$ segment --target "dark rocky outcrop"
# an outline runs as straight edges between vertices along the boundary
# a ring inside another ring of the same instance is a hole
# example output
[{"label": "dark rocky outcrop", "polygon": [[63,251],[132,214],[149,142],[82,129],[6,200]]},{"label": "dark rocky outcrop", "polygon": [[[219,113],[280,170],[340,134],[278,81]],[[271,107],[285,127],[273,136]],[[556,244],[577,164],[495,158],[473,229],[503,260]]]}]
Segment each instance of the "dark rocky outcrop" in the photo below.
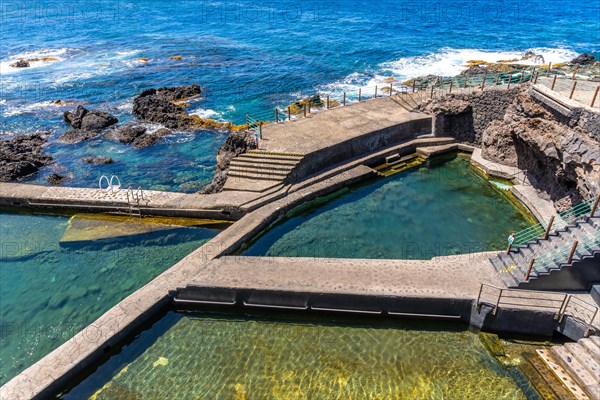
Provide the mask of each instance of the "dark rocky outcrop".
[{"label": "dark rocky outcrop", "polygon": [[65,132],[59,139],[62,143],[73,144],[88,140],[98,136],[98,133],[90,131],[78,129],[76,129]]},{"label": "dark rocky outcrop", "polygon": [[0,181],[12,181],[34,174],[43,166],[52,162],[52,157],[44,154],[42,148],[47,141],[47,134],[37,133],[29,135],[18,135],[8,140],[0,140]]},{"label": "dark rocky outcrop", "polygon": [[578,64],[583,65],[594,64],[596,61],[595,57],[587,53],[583,53],[577,57],[572,60],[571,61],[572,64]]},{"label": "dark rocky outcrop", "polygon": [[57,174],[58,173],[52,173],[54,174],[50,174],[47,178],[47,181],[52,185],[59,185],[63,183],[67,179],[65,176]]},{"label": "dark rocky outcrop", "polygon": [[187,129],[191,123],[189,115],[185,112],[183,106],[174,103],[183,101],[189,98],[199,96],[201,93],[200,85],[194,84],[189,86],[169,87],[171,88],[164,87],[157,89],[148,89],[141,92],[134,100],[132,114],[145,121],[158,123],[172,129]]},{"label": "dark rocky outcrop", "polygon": [[95,164],[93,165],[102,164],[110,164],[114,162],[113,158],[103,156],[99,156],[95,157],[89,156],[90,157],[86,157],[82,158],[82,161],[88,164]]},{"label": "dark rocky outcrop", "polygon": [[233,158],[250,150],[256,149],[256,145],[253,131],[235,131],[230,133],[225,142],[220,148],[217,155],[217,166],[216,171],[210,183],[202,189],[199,193],[206,194],[216,193],[221,191],[225,183],[230,163]]},{"label": "dark rocky outcrop", "polygon": [[12,64],[10,64],[11,67],[16,68],[25,68],[30,67],[30,63],[26,60],[22,59]]},{"label": "dark rocky outcrop", "polygon": [[[574,113],[569,117],[558,114],[537,101],[525,90],[521,91],[507,110],[503,118],[492,123],[484,132],[482,138],[482,155],[487,159],[527,170],[529,175],[537,181],[536,187],[549,195],[559,209],[569,207],[600,192],[600,138],[597,132],[590,130],[590,126],[600,127],[600,116],[584,110]],[[589,118],[596,120],[590,123]]]},{"label": "dark rocky outcrop", "polygon": [[83,131],[99,132],[108,127],[117,123],[118,119],[107,112],[95,111],[90,111],[81,105],[80,105],[73,111],[68,111],[64,113],[64,120],[68,123],[75,129],[79,129]]}]

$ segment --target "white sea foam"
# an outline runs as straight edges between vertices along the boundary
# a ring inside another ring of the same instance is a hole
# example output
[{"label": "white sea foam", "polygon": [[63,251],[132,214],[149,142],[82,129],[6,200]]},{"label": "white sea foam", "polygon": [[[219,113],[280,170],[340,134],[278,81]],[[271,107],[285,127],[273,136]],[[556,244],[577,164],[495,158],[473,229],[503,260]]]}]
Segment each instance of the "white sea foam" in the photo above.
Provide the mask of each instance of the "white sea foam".
[{"label": "white sea foam", "polygon": [[221,117],[222,119],[222,114],[214,110],[210,109],[206,109],[199,107],[188,113],[191,115],[196,115],[200,117],[200,118],[207,119],[207,118],[219,120]]},{"label": "white sea foam", "polygon": [[[76,50],[71,48],[49,49],[45,48],[32,51],[15,54],[8,57],[1,61],[0,62],[0,74],[6,75],[33,68],[37,68],[53,64],[54,62],[64,61],[66,54]],[[27,68],[19,68],[11,67],[10,65],[22,59],[24,60],[39,59],[42,58],[55,58],[57,61],[36,61],[30,62],[30,66]]]},{"label": "white sea foam", "polygon": [[[5,117],[10,117],[24,114],[35,113],[41,111],[46,111],[55,112],[59,114],[61,110],[66,107],[73,107],[73,104],[58,104],[52,101],[44,101],[25,105],[7,105],[2,111],[2,115]],[[1,104],[6,105],[6,102]]]},{"label": "white sea foam", "polygon": [[[367,87],[385,84],[390,77],[397,81],[402,81],[415,77],[428,75],[451,76],[457,75],[468,67],[465,66],[469,60],[482,60],[488,62],[496,62],[503,60],[521,59],[527,50],[543,56],[545,63],[552,62],[552,63],[567,62],[578,55],[575,51],[563,48],[536,48],[519,51],[490,51],[474,49],[459,49],[443,48],[439,52],[421,56],[403,57],[397,60],[382,63],[371,73],[354,72],[340,81],[319,87],[322,92],[338,94],[344,91],[351,92],[357,91],[361,87]],[[533,60],[525,60],[517,62],[524,65],[537,65]]]}]

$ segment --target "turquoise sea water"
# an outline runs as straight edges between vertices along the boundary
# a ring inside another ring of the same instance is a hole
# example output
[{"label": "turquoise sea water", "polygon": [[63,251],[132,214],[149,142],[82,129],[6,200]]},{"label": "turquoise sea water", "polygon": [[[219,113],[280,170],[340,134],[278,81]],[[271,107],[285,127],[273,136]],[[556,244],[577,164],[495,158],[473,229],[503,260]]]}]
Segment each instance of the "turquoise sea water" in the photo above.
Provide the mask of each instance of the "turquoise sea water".
[{"label": "turquoise sea water", "polygon": [[[431,2],[427,1],[359,0],[258,2],[250,0],[198,0],[74,1],[66,3],[48,0],[3,2],[0,11],[0,124],[3,135],[41,130],[52,132],[53,140],[67,129],[60,115],[67,109],[48,102],[57,99],[84,103],[91,108],[111,111],[123,122],[131,118],[131,99],[144,88],[199,83],[206,89],[202,100],[191,104],[189,111],[204,116],[244,122],[246,113],[257,115],[317,91],[334,95],[392,77],[400,81],[420,74],[456,75],[468,59],[496,60],[518,58],[531,49],[553,62],[567,61],[583,50],[600,56],[600,3],[596,1],[488,0]],[[191,192],[211,178],[216,150],[225,136],[211,132],[200,132],[194,137],[179,132],[166,143],[142,151],[118,144],[101,144],[102,140],[68,146],[51,146],[47,149],[57,161],[47,169],[70,176],[69,185],[94,187],[101,173],[117,173],[127,185],[161,188]],[[118,162],[112,167],[82,165],[83,155],[113,156]],[[17,69],[8,66],[19,58],[29,58],[52,57],[58,61],[34,62],[31,68]],[[45,182],[46,171],[31,179],[36,182]],[[168,59],[178,54],[182,60]]]},{"label": "turquoise sea water", "polygon": [[382,322],[303,316],[249,316],[208,313],[184,315],[171,312],[63,397],[77,400],[91,397],[95,400],[132,399],[274,399],[399,399],[422,400],[440,399],[467,400],[536,400],[540,398],[515,367],[503,366],[489,354],[477,335],[460,324],[403,320]]},{"label": "turquoise sea water", "polygon": [[0,218],[1,255],[0,260],[0,385],[66,341],[125,297],[145,284],[218,233],[216,230],[201,228],[180,228],[140,235],[130,239],[121,237],[118,241],[87,242],[76,245],[60,245],[59,241],[67,226],[67,217],[40,216],[2,213]]},{"label": "turquoise sea water", "polygon": [[418,259],[431,259],[432,257],[503,249],[509,234],[528,226],[527,216],[519,211],[489,183],[471,169],[468,158],[458,157],[450,161],[430,167],[424,166],[352,188],[346,194],[319,207],[289,218],[266,233],[244,251],[245,255],[315,257]]}]

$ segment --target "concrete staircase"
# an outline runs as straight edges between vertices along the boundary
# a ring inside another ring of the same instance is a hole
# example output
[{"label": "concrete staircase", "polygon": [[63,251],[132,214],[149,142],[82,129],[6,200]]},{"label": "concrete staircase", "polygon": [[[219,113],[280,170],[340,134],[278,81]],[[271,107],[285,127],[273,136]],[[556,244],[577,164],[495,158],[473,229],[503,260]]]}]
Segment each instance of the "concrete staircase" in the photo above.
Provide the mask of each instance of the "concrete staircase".
[{"label": "concrete staircase", "polygon": [[[597,212],[594,217],[585,217],[566,226],[550,235],[546,240],[539,238],[511,249],[509,253],[503,252],[489,259],[499,273],[502,280],[508,288],[525,288],[533,282],[542,279],[553,279],[553,276],[566,267],[573,267],[587,260],[597,258],[600,254],[600,216]],[[570,248],[576,240],[580,242],[573,257],[572,262],[568,265],[564,250]],[[537,258],[528,280],[527,278],[528,270],[533,257]],[[542,259],[550,259],[550,263],[536,262]],[[559,252],[560,248],[564,251]]]},{"label": "concrete staircase", "polygon": [[577,342],[549,348],[535,350],[546,365],[565,386],[576,399],[587,399],[600,400],[600,336],[591,336],[588,338],[581,339]]},{"label": "concrete staircase", "polygon": [[284,186],[286,179],[296,166],[302,159],[304,155],[294,154],[283,154],[258,151],[253,150],[247,153],[242,154],[233,159],[230,164],[227,181],[224,186],[224,190],[246,191],[263,193],[269,191],[277,190]]}]

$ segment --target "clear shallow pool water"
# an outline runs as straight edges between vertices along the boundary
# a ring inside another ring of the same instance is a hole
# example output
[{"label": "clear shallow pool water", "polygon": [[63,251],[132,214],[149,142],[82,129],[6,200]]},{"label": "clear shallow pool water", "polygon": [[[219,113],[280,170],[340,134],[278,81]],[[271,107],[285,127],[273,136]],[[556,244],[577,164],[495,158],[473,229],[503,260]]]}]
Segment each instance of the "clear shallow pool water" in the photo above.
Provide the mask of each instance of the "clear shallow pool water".
[{"label": "clear shallow pool water", "polygon": [[539,399],[516,369],[504,367],[489,354],[476,333],[466,330],[464,325],[434,322],[399,321],[383,323],[338,319],[334,321],[315,317],[283,317],[279,318],[247,317],[207,313],[186,315],[170,313],[66,395],[63,399],[81,399],[91,397],[96,400],[113,399],[295,399],[454,399],[466,400]]},{"label": "clear shallow pool water", "polygon": [[519,230],[529,225],[528,216],[517,209],[496,189],[470,167],[468,158],[460,156],[454,159],[431,167],[423,166],[352,188],[344,195],[321,206],[291,217],[267,232],[244,251],[244,255],[270,256],[420,259],[430,259],[435,256],[440,256],[503,249],[510,232]]},{"label": "clear shallow pool water", "polygon": [[64,217],[12,214],[0,211],[0,230],[1,246],[0,269],[0,385],[4,383],[66,341],[122,299],[146,283],[217,234],[217,230],[201,228],[181,228],[139,235],[134,238],[121,238],[117,241],[88,242],[75,245],[61,246],[59,241],[67,226],[68,218]]}]

